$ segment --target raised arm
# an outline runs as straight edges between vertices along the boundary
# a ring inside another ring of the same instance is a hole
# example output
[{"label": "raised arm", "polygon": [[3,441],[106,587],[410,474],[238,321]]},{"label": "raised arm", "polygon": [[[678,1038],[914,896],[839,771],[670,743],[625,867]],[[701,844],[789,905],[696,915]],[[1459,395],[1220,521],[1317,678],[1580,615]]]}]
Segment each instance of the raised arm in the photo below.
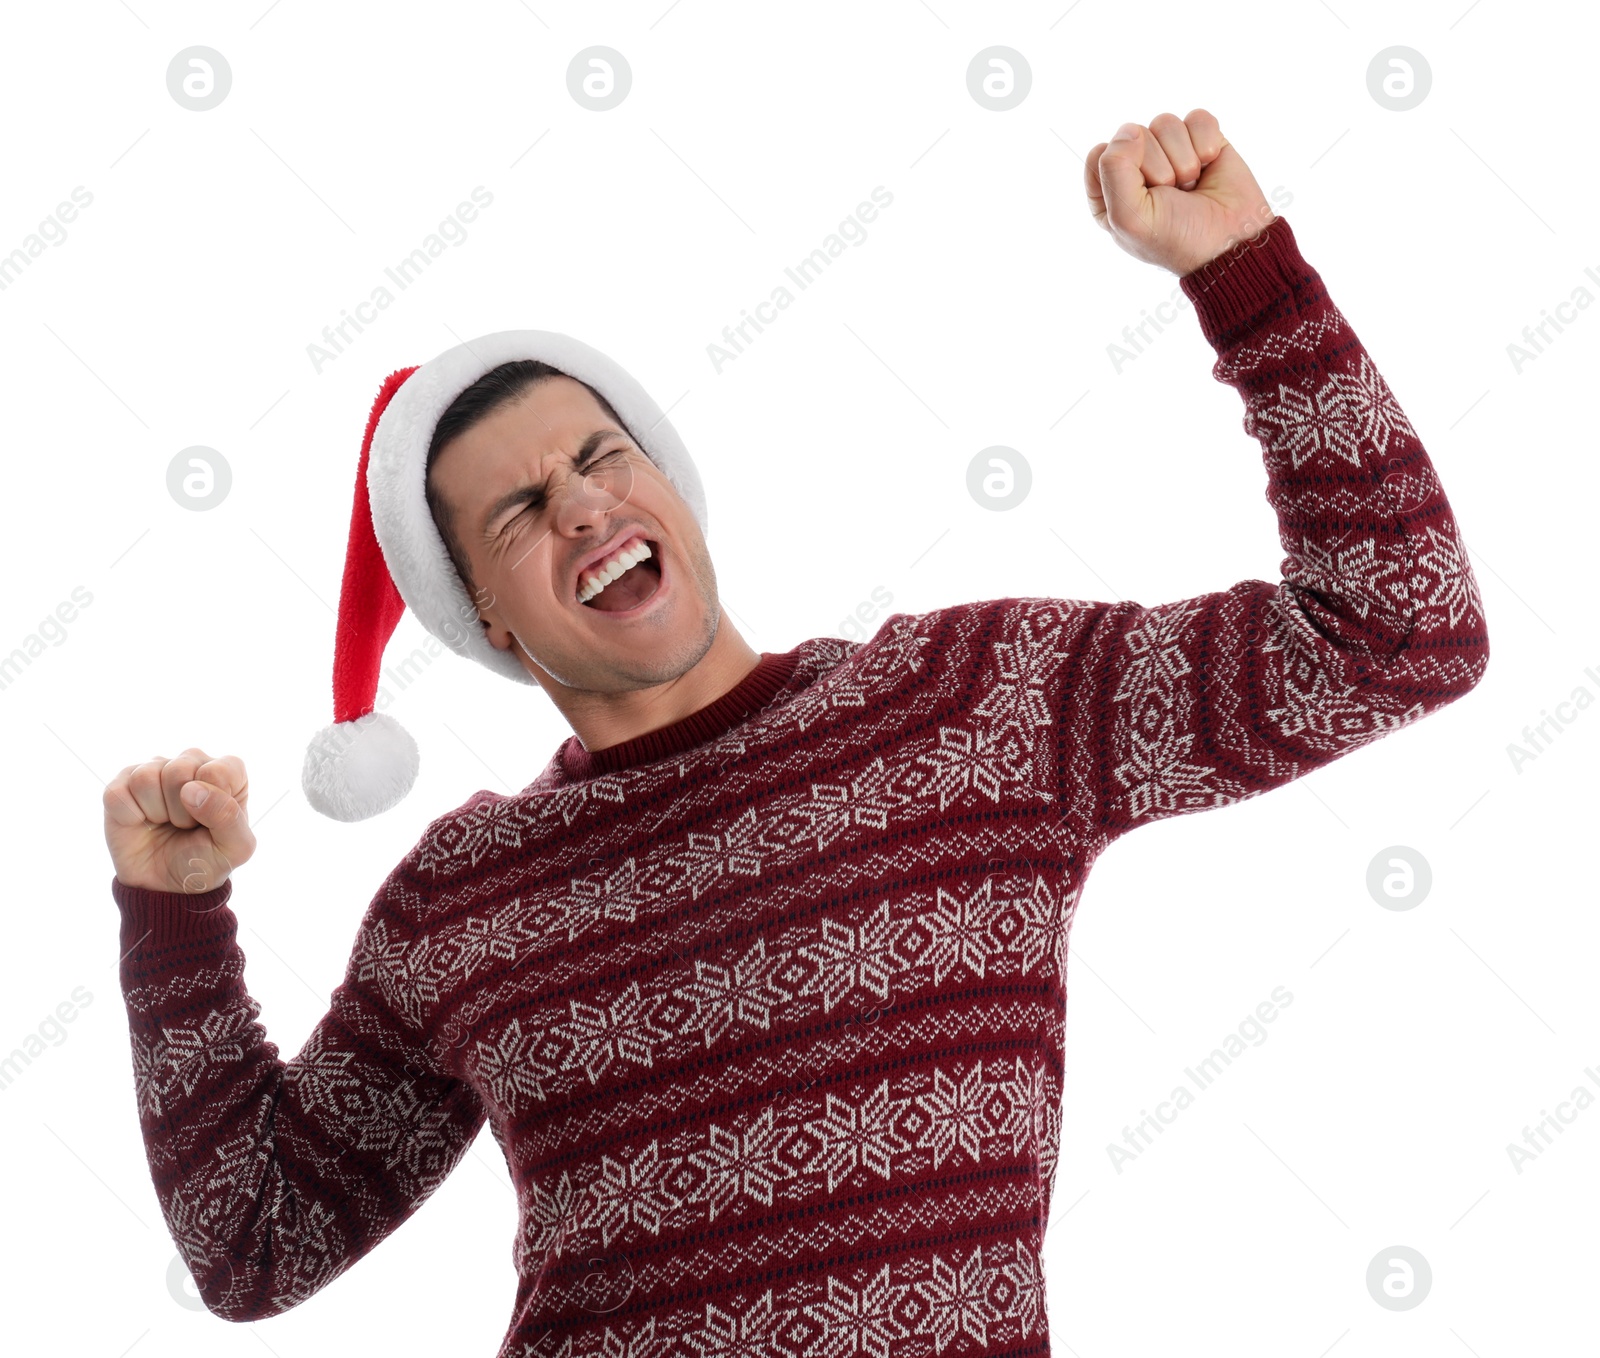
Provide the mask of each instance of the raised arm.
[{"label": "raised arm", "polygon": [[[1226,590],[1149,608],[1127,601],[1075,616],[1062,695],[1064,802],[1107,839],[1148,821],[1236,802],[1278,786],[1435,710],[1472,689],[1486,669],[1489,647],[1479,591],[1448,500],[1419,437],[1315,270],[1302,259],[1287,221],[1272,216],[1252,177],[1209,115],[1197,110],[1185,123],[1167,116],[1091,152],[1091,206],[1129,251],[1175,270],[1218,357],[1213,374],[1239,391],[1245,403],[1244,428],[1261,442],[1284,557],[1279,583],[1247,579]],[[1172,186],[1199,178],[1192,192]]]},{"label": "raised arm", "polygon": [[[309,1298],[361,1258],[417,1210],[463,1157],[487,1116],[473,1089],[438,1070],[415,1026],[386,1003],[376,963],[408,889],[396,868],[368,908],[342,982],[300,1052],[285,1063],[257,1020],[261,1008],[245,987],[229,878],[203,892],[191,888],[216,876],[192,844],[167,857],[198,870],[189,890],[156,890],[157,876],[141,876],[128,845],[144,805],[162,799],[160,771],[125,770],[106,791],[108,833],[120,866],[111,891],[121,911],[121,982],[130,1028],[137,1109],[154,1186],[166,1223],[208,1309],[225,1320],[248,1321],[275,1315]],[[197,768],[215,800],[188,818],[189,834],[216,819],[218,843],[238,836],[223,824],[229,817],[228,769],[202,755],[169,779],[175,804],[179,787],[193,787]],[[146,822],[153,829],[175,830],[171,823]],[[122,881],[122,870],[147,885]]]}]

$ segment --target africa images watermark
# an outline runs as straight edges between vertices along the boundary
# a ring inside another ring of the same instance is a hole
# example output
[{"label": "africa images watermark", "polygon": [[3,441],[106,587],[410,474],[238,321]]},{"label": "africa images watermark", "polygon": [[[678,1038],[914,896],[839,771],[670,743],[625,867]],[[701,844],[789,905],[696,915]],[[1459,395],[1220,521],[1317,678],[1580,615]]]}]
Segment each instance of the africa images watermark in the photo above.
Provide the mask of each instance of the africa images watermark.
[{"label": "africa images watermark", "polygon": [[858,604],[851,614],[845,616],[836,626],[835,631],[846,640],[864,643],[873,635],[876,629],[869,630],[867,625],[878,619],[880,614],[892,604],[894,595],[881,583],[871,590],[869,599]]},{"label": "africa images watermark", "polygon": [[44,654],[47,640],[54,648],[63,645],[68,638],[66,626],[78,619],[78,609],[85,608],[93,602],[94,596],[82,585],[72,588],[69,600],[63,600],[51,614],[47,614],[10,654],[0,654],[0,691],[7,689],[19,678],[23,670]]},{"label": "africa images watermark", "polygon": [[[1211,1087],[1224,1071],[1251,1046],[1262,1046],[1269,1034],[1263,1025],[1275,1021],[1281,1009],[1293,1003],[1293,994],[1281,985],[1270,992],[1270,998],[1257,1005],[1253,1016],[1248,1016],[1205,1057],[1183,1071],[1198,1091],[1203,1091]],[[1140,1121],[1123,1129],[1123,1144],[1107,1143],[1106,1151],[1118,1175],[1154,1143],[1152,1132],[1160,1133],[1175,1121],[1178,1114],[1194,1104],[1198,1096],[1185,1085],[1177,1085],[1167,1099],[1158,1104],[1154,1114],[1142,1108]]]},{"label": "africa images watermark", "polygon": [[[1595,702],[1594,694],[1580,682],[1568,697],[1554,704],[1555,713],[1541,707],[1541,720],[1522,729],[1523,743],[1511,742],[1507,744],[1507,752],[1515,772],[1521,774],[1526,764],[1534,762],[1540,755],[1548,752],[1556,737],[1562,735],[1581,713]],[[1585,667],[1584,674],[1600,687],[1600,676],[1593,667]]]},{"label": "africa images watermark", "polygon": [[[1506,1150],[1512,1166],[1518,1175],[1523,1173],[1525,1166],[1539,1159],[1555,1140],[1550,1131],[1560,1134],[1585,1110],[1596,1101],[1596,1095],[1582,1085],[1576,1085],[1567,1099],[1559,1103],[1553,1116],[1547,1109],[1541,1109],[1541,1120],[1532,1126],[1523,1128],[1523,1144],[1507,1143]],[[1600,1087],[1600,1070],[1595,1066],[1587,1066],[1583,1072],[1595,1086]]]},{"label": "africa images watermark", "polygon": [[[445,253],[446,245],[458,247],[468,239],[467,224],[474,222],[479,212],[493,203],[493,194],[481,184],[471,190],[471,201],[463,200],[411,252],[383,271],[402,293],[430,267],[434,259]],[[347,332],[352,328],[357,336],[396,300],[396,294],[382,283],[371,289],[369,298],[356,304],[352,311],[343,309],[341,321],[323,328],[321,344],[314,342],[305,347],[316,374],[352,345],[355,336]]]},{"label": "africa images watermark", "polygon": [[57,1047],[65,1043],[70,1034],[63,1024],[73,1022],[93,1001],[93,995],[85,986],[79,985],[73,989],[68,999],[62,1001],[23,1039],[22,1044],[0,1059],[0,1090],[8,1088],[18,1079],[22,1071],[44,1054],[47,1049],[46,1044]]},{"label": "africa images watermark", "polygon": [[[871,202],[864,200],[806,256],[784,270],[785,275],[803,292],[846,251],[846,245],[858,246],[868,239],[866,224],[875,220],[879,210],[893,204],[893,194],[880,184],[871,189]],[[755,304],[754,313],[744,309],[742,321],[722,329],[722,344],[714,341],[706,345],[706,352],[718,376],[726,365],[739,357],[758,335],[795,301],[795,294],[781,282],[771,290],[769,298]]]},{"label": "africa images watermark", "polygon": [[[1541,309],[1543,320],[1536,324],[1524,327],[1521,333],[1523,343],[1511,342],[1506,345],[1506,351],[1516,374],[1520,377],[1525,366],[1544,354],[1569,324],[1573,324],[1596,299],[1589,289],[1580,283],[1571,290],[1569,299],[1556,303],[1553,309]],[[1584,275],[1600,287],[1600,272],[1591,266],[1584,269]]]},{"label": "africa images watermark", "polygon": [[41,220],[36,230],[26,235],[20,245],[0,257],[0,292],[6,291],[32,264],[33,259],[45,254],[47,246],[58,246],[68,239],[67,225],[75,221],[78,213],[94,202],[93,194],[80,184],[71,190],[70,200],[63,200]]}]

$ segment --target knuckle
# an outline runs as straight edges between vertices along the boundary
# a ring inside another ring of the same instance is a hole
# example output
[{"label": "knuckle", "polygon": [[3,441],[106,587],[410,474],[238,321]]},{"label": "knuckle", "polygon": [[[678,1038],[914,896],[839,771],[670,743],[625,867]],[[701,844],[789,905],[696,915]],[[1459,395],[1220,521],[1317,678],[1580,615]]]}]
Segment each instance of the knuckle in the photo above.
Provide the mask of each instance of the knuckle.
[{"label": "knuckle", "polygon": [[1220,129],[1215,118],[1203,109],[1196,109],[1190,113],[1185,121],[1192,137],[1209,149],[1215,150],[1221,142]]},{"label": "knuckle", "polygon": [[244,764],[241,758],[232,754],[211,758],[204,768],[207,773],[213,775],[220,775],[216,780],[223,785],[232,789],[241,789],[247,784],[247,776]]}]

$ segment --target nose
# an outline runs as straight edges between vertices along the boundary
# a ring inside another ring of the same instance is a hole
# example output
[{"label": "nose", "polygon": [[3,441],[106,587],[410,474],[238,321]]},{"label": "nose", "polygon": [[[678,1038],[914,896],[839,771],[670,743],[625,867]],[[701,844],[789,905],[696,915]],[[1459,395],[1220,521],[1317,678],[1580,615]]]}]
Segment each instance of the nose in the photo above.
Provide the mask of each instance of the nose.
[{"label": "nose", "polygon": [[631,494],[633,482],[631,465],[625,464],[584,472],[572,467],[563,479],[562,490],[556,508],[556,524],[563,533],[574,527],[593,522],[598,516],[614,511],[627,502]]}]

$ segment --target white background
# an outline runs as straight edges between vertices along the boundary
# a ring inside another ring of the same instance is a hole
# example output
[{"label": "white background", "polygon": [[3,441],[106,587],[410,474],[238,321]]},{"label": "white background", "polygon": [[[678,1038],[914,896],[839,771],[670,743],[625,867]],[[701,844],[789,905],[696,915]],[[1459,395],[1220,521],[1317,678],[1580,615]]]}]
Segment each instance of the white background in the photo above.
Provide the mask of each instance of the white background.
[{"label": "white background", "polygon": [[[1590,98],[1597,27],[1575,9],[1503,2],[1178,4],[735,3],[201,4],[90,2],[8,7],[0,67],[6,158],[0,253],[15,249],[80,184],[94,202],[0,294],[7,506],[0,654],[18,645],[80,585],[94,601],[1,695],[7,878],[0,1053],[20,1044],[79,985],[93,1001],[0,1097],[5,1206],[1,1347],[97,1355],[494,1353],[511,1310],[514,1195],[489,1132],[414,1219],[328,1289],[282,1317],[241,1327],[179,1305],[136,1116],[100,790],[123,765],[195,745],[247,761],[260,849],[234,883],[249,988],[286,1059],[325,1011],[372,893],[429,821],[484,787],[506,794],[532,781],[569,730],[542,693],[445,655],[389,707],[422,746],[421,779],[398,809],[353,826],[311,812],[298,786],[306,740],[331,718],[333,632],[360,437],[381,378],[473,335],[522,326],[570,332],[614,356],[668,409],[707,483],[711,548],[729,618],[759,651],[830,633],[881,585],[904,613],[1006,595],[1166,601],[1277,575],[1282,557],[1259,452],[1189,310],[1119,374],[1106,352],[1177,280],[1121,253],[1085,210],[1081,157],[1123,122],[1208,107],[1279,207],[1421,434],[1448,493],[1482,586],[1494,659],[1478,689],[1425,721],[1253,802],[1143,828],[1098,861],[1073,932],[1063,1138],[1046,1253],[1056,1354],[1507,1355],[1573,1351],[1591,1335],[1600,1111],[1586,1110],[1520,1175],[1505,1149],[1600,1066],[1592,841],[1599,712],[1590,707],[1519,773],[1506,747],[1580,685],[1599,697],[1592,392],[1600,309],[1590,308],[1519,374],[1506,347],[1600,269]],[[719,375],[705,349],[881,184],[894,195],[869,232]],[[1279,985],[1294,999],[1254,1047],[1121,1174],[1106,1150]],[[320,373],[306,351],[479,184],[494,195],[466,235]],[[967,495],[966,464],[993,443],[1020,450],[1035,478],[1022,506],[994,514]],[[596,43],[624,53],[635,83],[619,108],[596,114],[568,95],[568,61]],[[1392,844],[1426,856],[1434,887],[1415,910],[1382,910],[1365,889],[1368,862]],[[997,43],[1025,54],[1033,88],[1011,112],[982,109],[965,86],[971,57]],[[1367,1264],[1394,1244],[1420,1250],[1434,1273],[1424,1304],[1394,1313],[1368,1295]],[[233,88],[210,112],[183,109],[166,89],[168,61],[193,44],[224,53]],[[174,454],[198,443],[226,457],[234,485],[215,510],[181,508],[165,485]],[[1433,87],[1412,111],[1382,108],[1365,84],[1372,56],[1399,43],[1425,54]],[[390,659],[428,639],[408,614]]]}]

